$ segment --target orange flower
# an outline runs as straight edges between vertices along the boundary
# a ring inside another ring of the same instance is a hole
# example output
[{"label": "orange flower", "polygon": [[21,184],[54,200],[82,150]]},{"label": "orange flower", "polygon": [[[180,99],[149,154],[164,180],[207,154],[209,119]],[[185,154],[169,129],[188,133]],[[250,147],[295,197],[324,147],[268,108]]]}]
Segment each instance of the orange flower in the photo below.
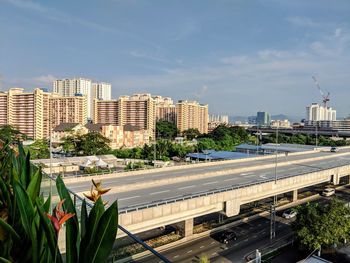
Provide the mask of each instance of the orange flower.
[{"label": "orange flower", "polygon": [[98,192],[98,194],[102,195],[106,193],[111,190],[111,188],[107,189],[104,189],[101,187],[102,181],[96,182],[92,179],[92,182],[95,187],[97,192]]},{"label": "orange flower", "polygon": [[[102,185],[102,182],[100,181],[95,181],[92,179],[93,186],[92,186],[90,191],[90,195],[84,193],[84,196],[90,200],[94,202],[95,202],[104,194],[111,190],[111,188],[107,189],[103,189],[101,185]],[[104,206],[105,205],[109,202],[104,202]]]},{"label": "orange flower", "polygon": [[62,206],[65,201],[65,199],[63,199],[57,204],[53,211],[53,215],[51,215],[47,213],[47,216],[51,221],[55,229],[57,234],[58,234],[60,230],[62,225],[69,219],[75,215],[74,213],[66,213],[65,211],[61,210],[62,208]]}]

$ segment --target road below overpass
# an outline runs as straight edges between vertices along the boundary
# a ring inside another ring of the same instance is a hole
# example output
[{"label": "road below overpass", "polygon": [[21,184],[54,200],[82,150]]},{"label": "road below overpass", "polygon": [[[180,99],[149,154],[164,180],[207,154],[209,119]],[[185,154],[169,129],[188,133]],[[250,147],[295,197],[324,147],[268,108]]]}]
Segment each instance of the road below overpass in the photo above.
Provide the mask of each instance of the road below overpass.
[{"label": "road below overpass", "polygon": [[[121,210],[128,207],[146,204],[192,194],[193,193],[205,191],[242,184],[247,184],[275,178],[275,156],[270,157],[252,158],[252,160],[230,161],[225,161],[214,163],[200,164],[181,167],[173,170],[168,168],[155,169],[144,173],[134,172],[119,174],[114,176],[100,177],[103,181],[103,187],[112,188],[110,192],[104,196],[104,200],[113,201],[117,199]],[[277,166],[277,177],[282,178],[294,175],[304,174],[321,170],[350,164],[350,149],[342,149],[338,153],[324,152],[314,152],[285,156],[283,155],[278,158],[279,163]],[[91,180],[69,179],[66,182],[67,186],[74,192],[80,195],[84,192],[88,192],[91,186]],[[167,180],[170,179],[177,179],[172,182],[164,184],[152,184],[156,180]],[[199,175],[199,177],[191,180],[181,180],[186,177]],[[251,170],[246,172],[231,172],[232,170],[247,169]],[[114,188],[119,188],[125,185],[125,190],[116,191]],[[135,185],[144,183],[146,186],[135,187]],[[312,160],[315,158],[325,158],[321,160]],[[200,176],[206,173],[208,176]],[[262,168],[269,165],[269,168]]]},{"label": "road below overpass", "polygon": [[[285,237],[290,235],[292,232],[289,224],[295,220],[293,219],[285,219],[281,217],[283,210],[277,212],[276,233],[276,237],[272,242],[270,239],[270,218],[261,216],[253,220],[230,227],[237,235],[237,240],[225,245],[218,241],[217,235],[206,236],[189,242],[185,242],[182,244],[162,251],[160,252],[173,262],[185,262],[183,263],[199,262],[198,258],[202,255],[206,255],[210,258],[210,262],[221,263],[235,262],[239,263],[244,262],[244,257],[258,249],[259,249],[269,246],[273,247],[275,245],[277,248],[283,242]],[[340,199],[346,202],[350,202],[350,185],[336,191],[336,196]],[[154,257],[148,257],[134,261],[146,263],[157,262]],[[320,196],[315,202],[324,204],[329,202],[332,197],[324,197]],[[283,262],[296,262],[298,258],[297,256],[288,260],[287,259]]]}]

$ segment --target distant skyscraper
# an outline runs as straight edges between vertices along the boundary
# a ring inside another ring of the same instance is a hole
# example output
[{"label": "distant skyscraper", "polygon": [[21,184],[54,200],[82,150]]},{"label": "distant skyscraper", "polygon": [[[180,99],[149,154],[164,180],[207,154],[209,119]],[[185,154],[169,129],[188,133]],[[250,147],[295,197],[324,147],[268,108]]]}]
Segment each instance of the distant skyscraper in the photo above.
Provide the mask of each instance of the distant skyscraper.
[{"label": "distant skyscraper", "polygon": [[332,121],[336,120],[336,110],[335,110],[330,107],[326,107],[322,106],[317,103],[312,103],[311,105],[306,107],[306,121]]},{"label": "distant skyscraper", "polygon": [[71,97],[76,95],[79,94],[83,95],[87,97],[87,117],[92,119],[93,115],[92,109],[93,105],[92,87],[92,83],[90,79],[80,78],[75,78],[73,79],[69,79],[57,80],[53,82],[53,89],[54,93],[58,93],[59,95],[67,97]]},{"label": "distant skyscraper", "polygon": [[257,126],[269,126],[270,124],[270,117],[269,113],[265,112],[257,112],[256,122]]}]

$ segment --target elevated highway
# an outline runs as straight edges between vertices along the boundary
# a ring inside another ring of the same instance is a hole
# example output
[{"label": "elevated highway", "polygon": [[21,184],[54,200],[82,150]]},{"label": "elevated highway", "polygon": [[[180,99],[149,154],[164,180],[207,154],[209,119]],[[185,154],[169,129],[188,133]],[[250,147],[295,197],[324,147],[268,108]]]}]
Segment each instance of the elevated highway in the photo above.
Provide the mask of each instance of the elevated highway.
[{"label": "elevated highway", "polygon": [[[103,198],[110,201],[119,200],[119,223],[134,233],[140,232],[162,226],[176,223],[186,237],[193,233],[193,218],[215,212],[221,212],[230,217],[239,214],[241,205],[276,195],[291,192],[295,201],[297,197],[298,189],[325,182],[332,182],[337,185],[341,177],[350,175],[350,148],[344,148],[337,153],[312,151],[278,156],[277,173],[277,179],[275,183],[275,156],[252,157],[247,159],[190,165],[186,166],[139,171],[107,175],[94,178],[98,180],[103,179],[103,187],[109,187],[113,189]],[[81,196],[89,191],[91,184],[91,177],[82,177],[78,178],[66,178],[65,182],[71,190]]]}]

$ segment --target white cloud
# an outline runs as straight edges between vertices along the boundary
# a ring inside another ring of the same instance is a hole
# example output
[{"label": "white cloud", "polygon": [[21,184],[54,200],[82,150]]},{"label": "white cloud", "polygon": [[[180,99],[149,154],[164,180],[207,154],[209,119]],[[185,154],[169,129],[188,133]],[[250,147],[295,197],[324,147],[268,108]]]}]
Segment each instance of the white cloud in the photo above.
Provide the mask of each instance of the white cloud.
[{"label": "white cloud", "polygon": [[33,78],[33,81],[41,85],[49,85],[51,86],[53,82],[54,81],[58,79],[58,78],[50,74],[49,75],[45,75],[36,77]]}]

